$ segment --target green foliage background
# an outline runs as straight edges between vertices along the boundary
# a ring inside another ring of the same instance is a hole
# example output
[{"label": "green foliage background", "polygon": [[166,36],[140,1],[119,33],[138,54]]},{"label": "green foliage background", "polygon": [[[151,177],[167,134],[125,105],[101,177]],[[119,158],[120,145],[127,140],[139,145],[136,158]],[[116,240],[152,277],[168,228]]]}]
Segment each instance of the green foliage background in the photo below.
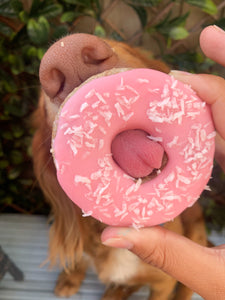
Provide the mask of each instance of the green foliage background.
[{"label": "green foliage background", "polygon": [[[30,124],[30,117],[37,104],[39,85],[38,72],[40,61],[44,53],[51,43],[63,36],[76,31],[78,26],[83,19],[89,17],[92,24],[91,33],[101,36],[122,40],[131,44],[141,45],[143,35],[149,35],[155,42],[159,49],[157,56],[165,61],[174,69],[186,70],[192,72],[219,73],[220,69],[211,61],[203,56],[198,47],[188,46],[193,37],[203,28],[210,24],[216,24],[225,30],[225,1],[201,0],[176,0],[172,1],[156,0],[113,0],[109,1],[93,0],[0,0],[0,61],[1,65],[0,72],[0,212],[48,213],[49,208],[45,203],[33,175],[30,148],[33,131]],[[213,192],[203,192],[202,201],[205,210],[205,214],[210,227],[221,229],[225,224],[224,175],[216,165],[211,185]],[[119,2],[123,2],[132,8],[140,20],[141,28],[128,40],[119,29],[107,22],[107,16]],[[199,20],[190,27],[186,26],[191,18],[193,9],[199,11]]]}]

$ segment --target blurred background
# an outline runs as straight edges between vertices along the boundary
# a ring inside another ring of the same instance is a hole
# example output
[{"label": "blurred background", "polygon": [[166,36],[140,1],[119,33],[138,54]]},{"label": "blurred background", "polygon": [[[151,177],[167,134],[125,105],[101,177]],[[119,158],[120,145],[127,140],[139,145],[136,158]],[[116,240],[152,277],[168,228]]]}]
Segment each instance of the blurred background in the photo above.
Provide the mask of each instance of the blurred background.
[{"label": "blurred background", "polygon": [[[71,33],[82,32],[126,42],[135,47],[141,47],[149,52],[149,56],[164,60],[173,69],[177,69],[195,73],[210,73],[225,77],[225,70],[203,55],[199,47],[198,39],[201,31],[206,25],[215,24],[225,30],[225,1],[207,0],[177,0],[172,1],[158,0],[0,0],[0,151],[0,213],[49,214],[49,208],[44,199],[33,174],[31,151],[31,143],[33,132],[31,118],[36,107],[40,88],[38,74],[40,61],[47,48],[55,41],[61,37]],[[203,206],[208,230],[215,229],[219,232],[225,225],[225,176],[216,163],[209,185],[212,191],[204,191],[200,200]]]}]

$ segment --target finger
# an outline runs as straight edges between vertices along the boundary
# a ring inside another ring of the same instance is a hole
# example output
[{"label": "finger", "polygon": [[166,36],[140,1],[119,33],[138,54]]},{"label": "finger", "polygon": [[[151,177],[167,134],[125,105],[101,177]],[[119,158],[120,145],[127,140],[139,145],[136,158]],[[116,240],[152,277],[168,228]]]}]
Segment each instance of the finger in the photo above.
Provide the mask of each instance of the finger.
[{"label": "finger", "polygon": [[224,31],[220,28],[216,26],[208,26],[201,32],[200,39],[200,45],[202,50],[206,56],[218,63],[224,66],[225,66],[225,50],[224,52],[225,46],[225,31]]},{"label": "finger", "polygon": [[147,263],[161,269],[199,294],[205,299],[211,300],[214,299],[220,300],[225,299],[225,286],[220,284],[225,281],[225,262],[224,258],[220,260],[223,255],[217,256],[218,251],[225,251],[225,250],[218,250],[206,248],[194,243],[183,236],[180,236],[161,227],[143,228],[138,231],[134,229],[107,227],[102,234],[102,240],[105,245],[113,247],[126,248],[138,256]]},{"label": "finger", "polygon": [[176,71],[170,71],[170,75],[174,76],[177,79],[185,83],[190,85],[196,92],[201,99],[210,105],[211,105],[211,109],[216,130],[217,130],[223,139],[225,139],[225,127],[224,123],[225,109],[225,80],[218,76],[203,74],[192,74],[184,72]]}]

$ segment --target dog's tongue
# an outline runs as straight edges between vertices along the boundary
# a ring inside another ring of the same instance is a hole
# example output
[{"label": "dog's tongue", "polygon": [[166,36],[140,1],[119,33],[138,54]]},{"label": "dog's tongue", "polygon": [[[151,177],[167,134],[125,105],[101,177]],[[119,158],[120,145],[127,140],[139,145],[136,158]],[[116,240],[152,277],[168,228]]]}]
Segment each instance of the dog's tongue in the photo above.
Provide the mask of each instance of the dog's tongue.
[{"label": "dog's tongue", "polygon": [[149,139],[147,133],[141,130],[128,130],[121,133],[115,137],[112,143],[112,154],[114,159],[121,168],[129,175],[135,178],[145,177],[151,173],[154,169],[158,169],[161,167],[164,153],[163,147],[158,143]]}]

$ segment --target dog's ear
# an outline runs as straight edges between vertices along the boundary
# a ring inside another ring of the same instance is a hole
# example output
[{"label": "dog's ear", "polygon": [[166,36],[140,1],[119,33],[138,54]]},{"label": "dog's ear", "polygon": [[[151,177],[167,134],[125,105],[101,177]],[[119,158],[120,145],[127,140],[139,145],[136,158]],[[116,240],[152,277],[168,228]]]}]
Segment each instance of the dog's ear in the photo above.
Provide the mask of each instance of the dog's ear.
[{"label": "dog's ear", "polygon": [[49,254],[49,258],[51,265],[58,263],[65,268],[69,268],[74,266],[75,262],[81,258],[83,250],[82,227],[81,218],[82,218],[80,209],[67,197],[57,181],[55,168],[52,156],[50,153],[52,129],[48,124],[46,109],[44,103],[43,96],[40,97],[39,106],[33,118],[36,128],[36,132],[33,139],[32,150],[33,154],[34,170],[36,176],[42,190],[52,209],[54,219],[50,231]]},{"label": "dog's ear", "polygon": [[105,39],[105,42],[109,44],[118,57],[118,63],[120,67],[141,68],[148,68],[157,70],[165,73],[169,73],[170,69],[168,65],[161,61],[153,58],[152,52],[144,50],[141,48],[136,47],[132,47],[125,43]]}]

